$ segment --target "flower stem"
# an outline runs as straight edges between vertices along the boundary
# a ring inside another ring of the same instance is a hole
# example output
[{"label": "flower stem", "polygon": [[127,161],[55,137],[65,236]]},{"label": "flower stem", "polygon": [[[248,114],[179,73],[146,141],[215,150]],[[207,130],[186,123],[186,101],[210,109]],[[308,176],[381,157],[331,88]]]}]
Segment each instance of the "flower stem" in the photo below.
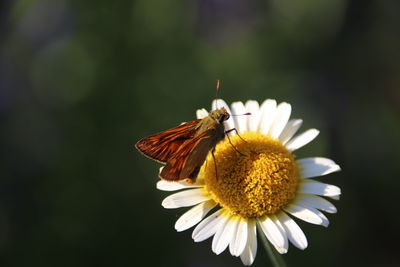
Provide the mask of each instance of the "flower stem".
[{"label": "flower stem", "polygon": [[286,265],[281,254],[278,253],[274,247],[273,249],[273,247],[267,239],[258,223],[257,224],[258,232],[262,234],[259,234],[260,238],[269,257],[274,267],[286,267]]}]

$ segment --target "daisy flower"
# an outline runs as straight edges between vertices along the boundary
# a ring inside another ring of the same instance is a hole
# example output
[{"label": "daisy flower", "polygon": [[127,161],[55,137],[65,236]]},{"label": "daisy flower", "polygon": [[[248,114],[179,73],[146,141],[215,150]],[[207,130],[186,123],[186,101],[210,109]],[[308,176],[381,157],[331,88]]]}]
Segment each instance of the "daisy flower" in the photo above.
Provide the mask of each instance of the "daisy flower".
[{"label": "daisy flower", "polygon": [[[319,182],[310,178],[339,171],[340,167],[334,161],[322,157],[296,158],[293,152],[310,142],[318,135],[319,131],[313,128],[295,136],[302,123],[301,119],[289,120],[291,113],[291,105],[284,102],[277,105],[275,100],[268,99],[259,105],[257,101],[235,102],[230,107],[222,100],[213,100],[212,110],[223,107],[231,114],[243,114],[249,112],[250,116],[235,116],[224,122],[226,130],[236,128],[240,136],[233,131],[228,134],[231,144],[227,137],[217,145],[214,153],[216,168],[211,153],[201,168],[196,183],[158,181],[157,189],[168,191],[182,190],[165,198],[162,203],[163,208],[172,209],[193,206],[176,221],[175,228],[178,232],[186,230],[196,225],[191,236],[195,242],[200,242],[212,237],[212,251],[218,255],[228,248],[233,256],[240,257],[244,265],[251,265],[255,260],[257,249],[257,223],[259,235],[264,235],[276,250],[281,254],[288,252],[289,241],[298,248],[304,250],[308,245],[306,236],[293,218],[294,217],[307,222],[327,227],[329,222],[326,216],[321,212],[336,213],[336,207],[322,196],[338,200],[341,193],[340,189],[336,186]],[[205,109],[197,110],[197,118],[203,118],[209,114]]]}]

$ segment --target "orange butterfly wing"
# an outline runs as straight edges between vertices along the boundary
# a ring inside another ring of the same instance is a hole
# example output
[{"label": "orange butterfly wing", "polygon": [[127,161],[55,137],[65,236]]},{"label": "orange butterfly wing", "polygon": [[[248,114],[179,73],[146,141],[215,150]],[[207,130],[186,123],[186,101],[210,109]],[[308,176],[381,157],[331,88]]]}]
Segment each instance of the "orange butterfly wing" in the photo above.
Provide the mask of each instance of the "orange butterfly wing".
[{"label": "orange butterfly wing", "polygon": [[194,137],[197,131],[198,125],[201,119],[190,121],[183,124],[174,128],[164,131],[142,139],[137,142],[135,146],[138,150],[146,156],[154,160],[164,164],[175,154],[182,149],[182,145],[186,142]]}]

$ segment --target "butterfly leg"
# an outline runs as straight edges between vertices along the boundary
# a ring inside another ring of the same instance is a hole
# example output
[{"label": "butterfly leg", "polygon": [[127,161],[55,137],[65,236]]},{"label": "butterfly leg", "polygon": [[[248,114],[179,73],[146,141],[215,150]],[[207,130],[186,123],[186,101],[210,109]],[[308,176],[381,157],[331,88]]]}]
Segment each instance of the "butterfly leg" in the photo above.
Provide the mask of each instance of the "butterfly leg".
[{"label": "butterfly leg", "polygon": [[225,134],[227,134],[233,131],[235,131],[235,132],[241,140],[247,143],[247,141],[242,138],[239,134],[236,128],[232,128],[232,129],[225,131]]},{"label": "butterfly leg", "polygon": [[225,131],[225,133],[227,137],[229,142],[235,151],[239,153],[240,155],[245,156],[246,156],[246,155],[240,152],[232,143],[230,139],[229,135],[226,134],[232,131],[236,131],[237,135],[244,141],[247,142],[241,138],[236,129],[237,128],[232,128],[232,129]]},{"label": "butterfly leg", "polygon": [[211,152],[213,159],[214,163],[215,171],[216,180],[218,180],[217,170],[217,166],[215,157],[214,153],[215,149],[214,147]]}]

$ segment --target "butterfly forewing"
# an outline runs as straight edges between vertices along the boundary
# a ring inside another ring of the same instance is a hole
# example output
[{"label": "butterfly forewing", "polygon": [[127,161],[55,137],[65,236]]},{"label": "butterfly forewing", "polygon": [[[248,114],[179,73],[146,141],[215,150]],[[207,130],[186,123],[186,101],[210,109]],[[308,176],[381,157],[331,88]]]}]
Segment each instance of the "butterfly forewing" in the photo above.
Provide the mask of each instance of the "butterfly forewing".
[{"label": "butterfly forewing", "polygon": [[167,164],[162,170],[159,176],[162,179],[174,181],[177,180],[187,179],[191,179],[193,183],[196,178],[202,164],[205,160],[208,153],[212,147],[213,139],[214,133],[213,135],[214,130],[209,130],[211,131],[206,131],[187,141],[182,146],[172,158],[168,160]]},{"label": "butterfly forewing", "polygon": [[197,126],[201,120],[199,119],[197,120],[193,120],[171,129],[162,132],[142,139],[137,142],[135,146],[142,153],[146,156],[161,163],[166,163],[176,152],[180,150],[185,141],[192,139],[196,133],[197,129]]},{"label": "butterfly forewing", "polygon": [[205,136],[198,141],[196,145],[192,150],[187,159],[184,167],[181,172],[181,178],[186,177],[190,179],[190,182],[195,182],[195,178],[196,179],[201,167],[206,159],[209,152],[213,150],[218,142],[224,138],[224,129],[222,125],[218,125],[215,129],[208,130]]}]

